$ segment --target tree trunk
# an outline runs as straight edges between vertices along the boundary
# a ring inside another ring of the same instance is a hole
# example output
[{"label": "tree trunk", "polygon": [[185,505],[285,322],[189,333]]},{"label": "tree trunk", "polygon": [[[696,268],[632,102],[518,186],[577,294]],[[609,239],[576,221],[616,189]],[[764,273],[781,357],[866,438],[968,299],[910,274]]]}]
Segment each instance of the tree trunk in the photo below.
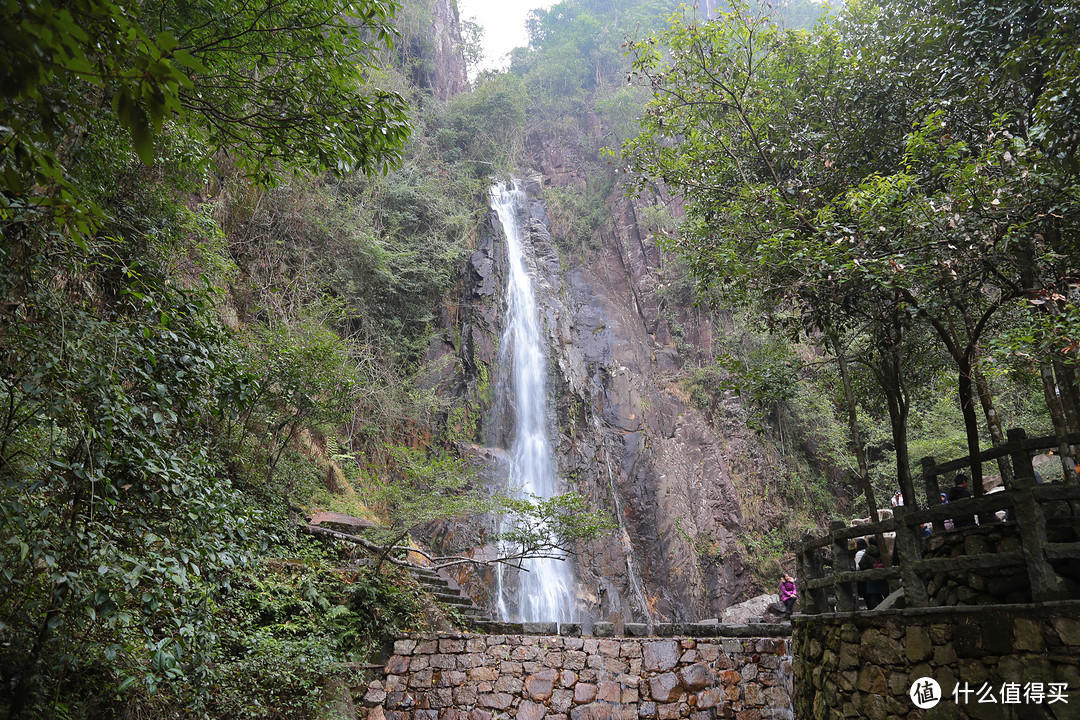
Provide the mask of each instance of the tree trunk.
[{"label": "tree trunk", "polygon": [[875,522],[878,517],[878,509],[870,477],[864,444],[859,431],[857,420],[856,404],[845,355],[841,351],[837,356],[839,370],[844,390],[847,409],[849,430],[858,468],[858,478],[864,493],[871,522]]},{"label": "tree trunk", "polygon": [[884,350],[886,355],[883,359],[883,389],[886,395],[896,459],[897,482],[900,487],[906,507],[917,508],[918,504],[911,475],[907,433],[908,405],[903,386],[901,371],[901,359],[896,349]]},{"label": "tree trunk", "polygon": [[959,372],[958,393],[966,432],[973,492],[974,497],[980,497],[984,495],[982,469],[980,457],[979,430],[975,407],[974,386],[972,375],[971,353],[967,353],[958,358]]},{"label": "tree trunk", "polygon": [[1067,424],[1068,432],[1080,432],[1080,401],[1077,396],[1077,390],[1075,382],[1075,374],[1074,370],[1058,360],[1054,360],[1052,364]]},{"label": "tree trunk", "polygon": [[1072,455],[1072,450],[1067,440],[1068,429],[1064,410],[1059,396],[1059,392],[1051,364],[1043,361],[1039,366],[1043,386],[1045,400],[1053,422],[1055,433],[1059,444],[1058,448],[1063,469],[1064,479],[1067,484],[1075,484],[1077,480],[1075,461]]},{"label": "tree trunk", "polygon": [[[993,399],[988,382],[976,365],[972,370],[972,374],[979,397],[983,409],[987,427],[994,447],[1004,446],[1006,440],[999,416],[993,403]],[[1012,487],[1013,473],[1011,465],[1007,457],[1002,457],[997,460],[999,471],[1003,485],[1007,488]]]}]

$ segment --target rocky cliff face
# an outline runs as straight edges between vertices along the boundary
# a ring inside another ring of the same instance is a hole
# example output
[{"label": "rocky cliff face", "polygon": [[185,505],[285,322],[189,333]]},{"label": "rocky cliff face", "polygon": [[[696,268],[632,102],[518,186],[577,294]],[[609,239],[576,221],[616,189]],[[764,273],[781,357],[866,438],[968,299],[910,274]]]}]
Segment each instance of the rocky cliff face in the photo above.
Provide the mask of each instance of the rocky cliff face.
[{"label": "rocky cliff face", "polygon": [[[650,619],[682,621],[712,617],[747,594],[751,581],[737,539],[744,520],[732,476],[732,464],[744,466],[750,440],[743,435],[721,436],[690,403],[677,381],[683,363],[710,354],[711,324],[693,308],[668,309],[659,292],[662,255],[655,245],[638,232],[630,205],[622,201],[614,210],[621,218],[588,264],[561,260],[540,197],[541,179],[529,182],[530,197],[527,239],[541,320],[547,332],[550,368],[548,382],[553,408],[550,420],[560,475],[568,489],[576,490],[618,518],[621,528],[609,538],[580,547],[576,570],[581,601],[588,617],[619,622]],[[497,220],[490,218],[479,246],[467,263],[460,304],[454,309],[456,331],[446,333],[433,349],[433,356],[454,353],[458,372],[446,371],[441,382],[474,404],[490,402],[490,374],[495,372],[504,285],[505,247]],[[678,348],[669,325],[680,325]],[[481,429],[476,439],[492,441]]]},{"label": "rocky cliff face", "polygon": [[422,61],[414,66],[414,81],[418,87],[429,89],[436,98],[444,101],[468,88],[466,69],[462,51],[462,37],[456,5],[452,0],[428,0],[430,8],[421,20],[422,31],[414,40],[418,46],[412,50]]}]

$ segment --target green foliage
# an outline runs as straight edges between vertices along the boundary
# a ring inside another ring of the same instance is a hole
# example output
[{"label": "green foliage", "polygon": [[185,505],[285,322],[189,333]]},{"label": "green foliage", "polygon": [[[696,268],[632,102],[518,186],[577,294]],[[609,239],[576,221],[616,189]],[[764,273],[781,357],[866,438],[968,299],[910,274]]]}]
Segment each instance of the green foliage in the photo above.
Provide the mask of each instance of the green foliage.
[{"label": "green foliage", "polygon": [[53,220],[82,234],[94,230],[100,210],[67,173],[80,159],[88,128],[107,118],[129,132],[130,142],[119,146],[125,155],[133,150],[148,165],[155,156],[155,142],[173,118],[208,145],[208,151],[190,159],[204,163],[214,149],[231,151],[243,166],[266,181],[277,164],[347,172],[384,167],[396,158],[409,130],[401,97],[366,85],[365,73],[372,65],[374,48],[391,40],[393,3],[372,0],[345,6],[333,0],[310,3],[289,2],[263,7],[224,0],[220,2],[134,4],[77,2],[59,8],[50,2],[4,3],[1,16],[5,73],[2,100],[8,138],[0,151],[0,221]]},{"label": "green foliage", "polygon": [[235,489],[214,449],[210,429],[243,403],[247,387],[229,339],[207,314],[199,296],[169,287],[153,267],[115,257],[124,247],[115,240],[69,256],[59,268],[45,253],[19,257],[4,247],[3,284],[9,290],[29,273],[32,280],[63,271],[58,283],[31,282],[22,296],[20,317],[4,323],[3,415],[0,419],[0,522],[6,538],[0,550],[5,583],[0,599],[0,631],[7,646],[25,650],[5,660],[2,670],[10,694],[4,700],[12,717],[32,712],[43,691],[68,673],[106,660],[119,685],[138,684],[149,692],[184,677],[198,684],[211,620],[207,599],[222,589],[233,569],[249,562],[253,552],[271,536],[259,511]]}]

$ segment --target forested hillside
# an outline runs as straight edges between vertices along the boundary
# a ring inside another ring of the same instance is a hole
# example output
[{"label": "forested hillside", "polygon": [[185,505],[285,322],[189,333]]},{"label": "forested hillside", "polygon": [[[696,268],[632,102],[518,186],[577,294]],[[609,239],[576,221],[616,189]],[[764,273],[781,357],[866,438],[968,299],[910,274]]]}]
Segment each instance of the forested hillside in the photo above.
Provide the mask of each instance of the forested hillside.
[{"label": "forested hillside", "polygon": [[[528,47],[514,51],[508,71],[465,75],[478,50],[450,0],[233,2],[75,2],[8,3],[0,13],[0,229],[0,716],[14,718],[297,718],[329,713],[353,674],[400,630],[463,621],[433,604],[398,566],[421,557],[390,546],[479,555],[491,550],[489,459],[502,272],[486,195],[493,180],[529,175],[546,338],[559,475],[576,494],[538,510],[503,504],[500,509],[546,515],[576,550],[581,607],[597,620],[716,618],[729,604],[772,588],[800,535],[834,518],[864,515],[899,488],[914,502],[919,458],[948,459],[999,443],[1007,427],[1063,438],[1043,477],[1076,481],[1066,433],[1080,429],[1077,371],[1077,153],[1080,85],[1077,3],[852,2],[837,10],[797,1],[767,12],[738,3],[694,10],[667,0],[566,0],[530,17]],[[304,520],[322,510],[377,522],[363,546],[311,537]],[[483,587],[490,575],[462,572],[462,583]]]}]

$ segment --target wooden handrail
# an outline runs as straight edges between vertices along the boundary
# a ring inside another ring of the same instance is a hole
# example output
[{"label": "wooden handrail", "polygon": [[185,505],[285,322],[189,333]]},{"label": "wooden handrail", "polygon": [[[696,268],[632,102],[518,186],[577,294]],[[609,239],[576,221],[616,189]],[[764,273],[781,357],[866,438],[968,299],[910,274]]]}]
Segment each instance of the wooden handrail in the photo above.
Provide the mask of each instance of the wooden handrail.
[{"label": "wooden handrail", "polygon": [[[873,580],[902,580],[909,607],[927,605],[926,577],[937,573],[963,570],[1022,567],[1027,571],[1033,600],[1041,601],[1058,599],[1065,593],[1049,561],[1080,558],[1080,542],[1047,542],[1047,517],[1042,506],[1048,503],[1067,502],[1072,511],[1072,524],[1080,534],[1080,485],[1034,484],[1030,455],[1033,451],[1060,447],[1056,436],[1027,438],[1023,431],[1010,430],[1008,442],[978,454],[983,462],[1009,456],[1016,479],[1003,491],[944,504],[938,502],[936,476],[970,466],[970,457],[933,465],[933,458],[923,458],[923,475],[929,493],[930,507],[897,508],[893,518],[857,525],[834,524],[825,536],[807,537],[798,545],[800,580],[807,591],[804,611],[813,614],[831,610],[827,589],[832,588],[837,611],[851,610],[855,583]],[[921,558],[920,527],[929,522],[940,532],[944,520],[961,516],[978,515],[982,521],[1001,510],[1008,510],[1017,527],[1021,543],[1021,550],[954,557]],[[846,547],[851,538],[894,533],[901,566],[864,570],[852,569]],[[1080,445],[1080,433],[1072,433],[1067,438],[1070,443]]]}]

